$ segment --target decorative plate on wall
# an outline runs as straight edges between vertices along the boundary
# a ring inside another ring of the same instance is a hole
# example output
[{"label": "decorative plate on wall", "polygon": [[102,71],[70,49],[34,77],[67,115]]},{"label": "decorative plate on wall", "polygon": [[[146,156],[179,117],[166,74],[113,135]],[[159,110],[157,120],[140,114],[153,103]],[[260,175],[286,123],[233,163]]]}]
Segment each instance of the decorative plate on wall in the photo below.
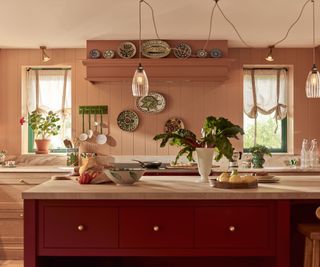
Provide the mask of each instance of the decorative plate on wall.
[{"label": "decorative plate on wall", "polygon": [[139,123],[139,119],[138,115],[134,111],[128,110],[124,110],[119,114],[117,119],[117,123],[120,129],[124,131],[133,132],[138,127]]},{"label": "decorative plate on wall", "polygon": [[131,42],[125,42],[121,43],[117,50],[118,55],[122,58],[133,58],[136,53],[136,49],[135,45]]},{"label": "decorative plate on wall", "polygon": [[148,92],[150,93],[146,96],[137,98],[136,101],[136,105],[139,110],[143,112],[150,113],[158,113],[162,111],[163,111],[166,105],[166,101],[163,95],[160,94],[155,92]]},{"label": "decorative plate on wall", "polygon": [[208,52],[207,51],[203,49],[200,49],[196,51],[196,54],[198,58],[206,58],[208,54]]},{"label": "decorative plate on wall", "polygon": [[184,124],[182,120],[178,118],[170,118],[165,124],[165,129],[164,129],[166,133],[177,131],[179,129],[184,129]]},{"label": "decorative plate on wall", "polygon": [[101,57],[101,52],[97,49],[92,49],[91,51],[90,49],[89,56],[91,59],[97,59]]},{"label": "decorative plate on wall", "polygon": [[187,44],[185,43],[181,43],[179,44],[178,44],[174,50],[174,55],[178,58],[189,58],[191,55],[192,51],[191,47]]},{"label": "decorative plate on wall", "polygon": [[103,53],[103,57],[106,59],[110,59],[114,57],[115,55],[115,51],[110,49],[108,50],[107,50]]},{"label": "decorative plate on wall", "polygon": [[161,58],[165,57],[169,55],[171,50],[169,45],[167,42],[160,40],[146,40],[148,41],[144,41],[142,45],[142,55],[148,58]]},{"label": "decorative plate on wall", "polygon": [[210,54],[212,58],[221,58],[223,55],[222,51],[220,49],[216,48],[215,48],[211,50]]}]

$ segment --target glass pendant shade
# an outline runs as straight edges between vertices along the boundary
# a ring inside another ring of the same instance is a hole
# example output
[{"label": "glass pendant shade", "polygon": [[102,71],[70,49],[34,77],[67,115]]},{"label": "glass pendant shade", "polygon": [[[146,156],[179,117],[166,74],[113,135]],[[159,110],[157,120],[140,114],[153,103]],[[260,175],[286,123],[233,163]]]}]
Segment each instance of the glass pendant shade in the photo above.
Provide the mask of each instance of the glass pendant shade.
[{"label": "glass pendant shade", "polygon": [[135,72],[132,82],[132,90],[133,96],[137,97],[144,96],[148,95],[149,89],[149,85],[147,76],[141,64],[139,64],[139,65]]},{"label": "glass pendant shade", "polygon": [[315,64],[313,64],[313,66],[311,70],[308,75],[306,83],[306,94],[308,98],[320,98],[320,74]]}]

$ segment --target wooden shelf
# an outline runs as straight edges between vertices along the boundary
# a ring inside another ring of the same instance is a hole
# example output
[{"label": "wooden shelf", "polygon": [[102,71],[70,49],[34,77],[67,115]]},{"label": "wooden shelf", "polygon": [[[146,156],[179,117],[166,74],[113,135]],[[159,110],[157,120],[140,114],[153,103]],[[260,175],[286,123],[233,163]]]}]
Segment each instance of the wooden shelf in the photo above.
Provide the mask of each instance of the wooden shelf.
[{"label": "wooden shelf", "polygon": [[[235,61],[235,59],[229,58],[193,58],[183,59],[173,58],[151,59],[142,58],[142,64],[147,72],[148,78],[158,80],[172,80],[205,81],[218,81],[220,82],[228,79],[229,66]],[[120,59],[117,58],[113,59],[89,59],[83,60],[83,64],[87,67],[87,75],[86,80],[94,83],[97,82],[116,81],[128,79],[132,79],[134,72],[137,67],[139,62],[139,58],[127,59]]]}]

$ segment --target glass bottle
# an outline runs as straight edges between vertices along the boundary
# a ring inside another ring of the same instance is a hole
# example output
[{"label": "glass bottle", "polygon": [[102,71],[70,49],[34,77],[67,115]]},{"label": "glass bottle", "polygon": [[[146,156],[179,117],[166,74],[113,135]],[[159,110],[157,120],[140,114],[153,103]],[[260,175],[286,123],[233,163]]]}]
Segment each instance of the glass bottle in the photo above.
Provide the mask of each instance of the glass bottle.
[{"label": "glass bottle", "polygon": [[301,168],[308,168],[310,164],[309,152],[308,147],[308,139],[303,139],[301,151]]},{"label": "glass bottle", "polygon": [[315,139],[314,138],[311,142],[311,146],[309,151],[310,163],[310,167],[314,168],[318,167],[319,155],[317,144],[317,140]]}]

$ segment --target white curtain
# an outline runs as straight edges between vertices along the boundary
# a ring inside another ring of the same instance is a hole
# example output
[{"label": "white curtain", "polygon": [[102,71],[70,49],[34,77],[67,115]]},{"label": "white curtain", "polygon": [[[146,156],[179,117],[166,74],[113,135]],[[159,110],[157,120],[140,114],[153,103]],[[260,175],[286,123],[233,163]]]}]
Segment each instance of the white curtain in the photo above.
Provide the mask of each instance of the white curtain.
[{"label": "white curtain", "polygon": [[66,137],[66,128],[70,128],[71,118],[71,69],[47,69],[27,68],[27,87],[26,102],[27,113],[30,113],[35,110],[45,113],[51,111],[58,113],[61,119],[61,133],[52,139],[56,139],[56,143]]},{"label": "white curtain", "polygon": [[[255,134],[256,132],[256,119],[259,113],[266,115],[274,113],[277,122],[287,117],[287,71],[284,69],[244,69],[244,113],[250,118],[255,118]],[[276,127],[275,131],[278,129]]]}]

